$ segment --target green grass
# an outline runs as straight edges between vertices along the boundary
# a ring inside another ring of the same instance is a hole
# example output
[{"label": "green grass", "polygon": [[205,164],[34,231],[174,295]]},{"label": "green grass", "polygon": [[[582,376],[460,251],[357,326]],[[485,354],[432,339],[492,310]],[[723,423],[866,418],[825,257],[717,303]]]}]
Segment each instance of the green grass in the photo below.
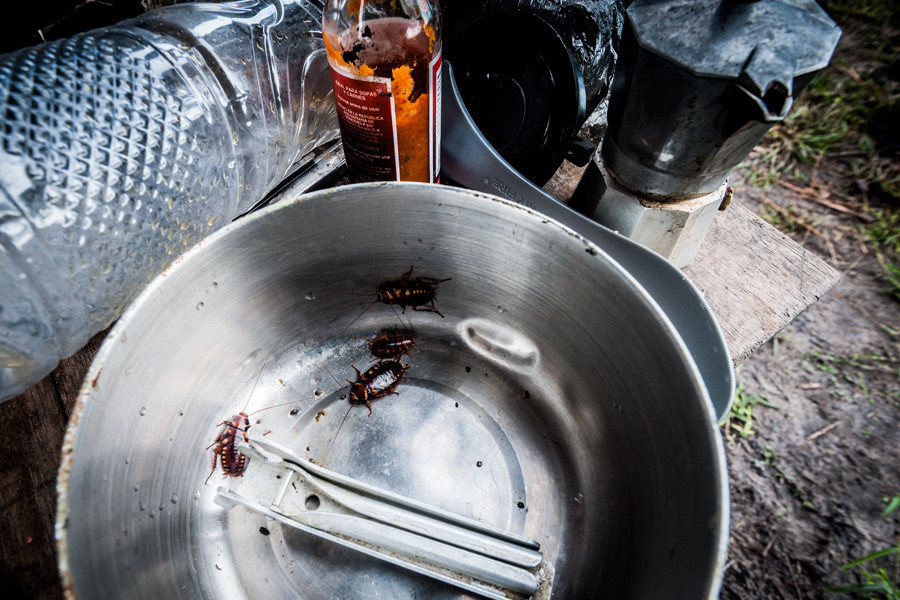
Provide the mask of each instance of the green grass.
[{"label": "green grass", "polygon": [[795,206],[789,206],[780,210],[776,210],[768,206],[762,205],[760,208],[760,214],[761,218],[784,233],[789,234],[802,233],[807,229],[803,224],[808,219],[808,215],[801,214],[800,210]]},{"label": "green grass", "polygon": [[[844,572],[850,572],[855,574],[857,582],[841,586],[825,588],[826,592],[850,594],[855,597],[867,600],[900,600],[900,536],[898,536],[896,545],[873,553],[844,565],[839,571]],[[887,516],[900,508],[900,493],[884,498],[886,507],[880,516]]]},{"label": "green grass", "polygon": [[871,222],[865,224],[860,227],[861,236],[869,242],[874,249],[879,263],[882,269],[882,276],[888,287],[883,291],[900,302],[900,212],[881,209],[871,209],[866,212],[872,218]]},{"label": "green grass", "polygon": [[[824,591],[836,593],[848,593],[856,597],[868,600],[900,600],[900,537],[898,537],[896,546],[887,548],[873,553],[844,565],[841,570],[855,573],[857,583],[828,588]],[[886,516],[900,508],[900,494],[896,494],[891,497],[885,497],[886,507],[880,516]]]},{"label": "green grass", "polygon": [[[741,167],[748,185],[765,187],[783,181],[802,186],[824,172],[838,173],[847,181],[847,188],[831,196],[832,201],[842,202],[851,195],[854,210],[863,215],[858,230],[859,238],[872,248],[879,263],[886,294],[900,302],[900,83],[896,74],[898,49],[900,45],[900,3],[896,0],[822,0],[820,5],[843,30],[843,36],[831,61],[796,98],[792,109],[784,121],[775,125]],[[795,206],[782,208],[761,207],[761,217],[786,234],[818,233],[810,217]]]},{"label": "green grass", "polygon": [[[900,360],[888,353],[853,354],[848,356],[840,356],[816,351],[807,357],[806,368],[819,370],[829,374],[833,395],[854,403],[858,397],[873,404],[880,400],[896,406],[898,399],[898,394],[892,390],[881,395],[875,394],[869,388],[869,374],[878,373],[892,376],[895,381],[900,382]],[[849,394],[838,386],[841,381],[853,387],[853,395]]]},{"label": "green grass", "polygon": [[821,370],[834,374],[842,374],[846,380],[852,383],[853,379],[846,375],[846,370],[877,372],[893,374],[900,383],[900,362],[898,358],[888,353],[855,353],[848,356],[838,356],[815,350],[812,355],[817,367]]},{"label": "green grass", "polygon": [[870,242],[876,245],[883,250],[896,256],[900,256],[900,213],[887,210],[873,209],[867,212],[872,217],[872,221],[866,225],[863,231]]},{"label": "green grass", "polygon": [[826,588],[825,591],[835,593],[847,593],[859,598],[863,598],[867,600],[900,600],[900,555],[900,538],[897,545],[871,554],[843,566],[840,571],[856,572],[858,583]]},{"label": "green grass", "polygon": [[772,128],[757,149],[751,162],[748,182],[754,185],[768,185],[779,179],[804,181],[809,178],[798,168],[798,162],[816,167],[829,155],[837,160],[835,168],[851,179],[871,182],[895,199],[900,199],[900,168],[890,156],[881,156],[879,139],[898,111],[896,83],[869,74],[861,75],[849,67],[847,60],[836,56],[828,69],[818,75],[800,96],[786,119]]},{"label": "green grass", "polygon": [[882,516],[886,516],[891,513],[900,508],[900,494],[896,494],[891,497],[885,497],[884,499],[886,506],[883,512],[882,511]]},{"label": "green grass", "polygon": [[722,426],[723,432],[730,443],[735,443],[738,437],[742,438],[751,436],[755,433],[754,426],[757,419],[754,410],[759,405],[778,409],[777,405],[770,402],[763,395],[751,393],[746,390],[742,381],[738,381],[734,402],[730,412]]},{"label": "green grass", "polygon": [[900,38],[900,4],[895,0],[841,1],[822,1],[822,6],[844,31],[843,37],[828,67],[818,74],[799,96],[786,119],[772,128],[756,153],[753,183],[770,183],[779,178],[804,179],[796,168],[796,162],[818,166],[826,156],[834,156],[850,176],[875,183],[894,198],[900,198],[900,168],[890,156],[883,156],[886,146],[896,142],[890,135],[900,122],[899,85],[890,72]]}]

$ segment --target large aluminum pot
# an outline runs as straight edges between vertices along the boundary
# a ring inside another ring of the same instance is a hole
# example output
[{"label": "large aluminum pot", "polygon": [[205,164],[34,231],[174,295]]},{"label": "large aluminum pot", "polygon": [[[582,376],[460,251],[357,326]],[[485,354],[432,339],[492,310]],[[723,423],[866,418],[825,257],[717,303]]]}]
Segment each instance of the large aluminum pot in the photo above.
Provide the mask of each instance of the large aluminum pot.
[{"label": "large aluminum pot", "polygon": [[[542,215],[498,198],[447,187],[412,184],[369,184],[335,189],[285,201],[250,216],[211,236],[156,279],[121,318],[98,353],[81,393],[66,438],[59,481],[58,531],[61,573],[70,596],[80,599],[139,598],[445,599],[470,597],[448,586],[282,526],[239,507],[226,511],[213,501],[219,484],[239,489],[243,478],[225,478],[219,470],[205,486],[219,424],[238,412],[309,398],[251,416],[252,430],[340,473],[537,540],[554,575],[552,598],[708,598],[717,595],[725,556],[728,522],[727,476],[719,432],[700,376],[676,333],[648,295],[600,249]],[[381,331],[412,326],[419,342],[403,360],[410,367],[393,395],[353,409],[329,372],[342,382],[371,363],[366,340]],[[378,283],[400,277],[413,266],[412,277],[453,278],[435,286],[435,314],[373,302]]]}]

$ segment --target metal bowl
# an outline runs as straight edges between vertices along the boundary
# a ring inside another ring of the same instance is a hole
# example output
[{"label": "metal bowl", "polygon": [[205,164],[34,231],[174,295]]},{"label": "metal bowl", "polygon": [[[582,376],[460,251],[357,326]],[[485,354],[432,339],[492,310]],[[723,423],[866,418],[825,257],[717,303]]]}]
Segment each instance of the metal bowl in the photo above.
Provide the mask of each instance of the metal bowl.
[{"label": "metal bowl", "polygon": [[[215,473],[207,486],[214,442],[224,420],[239,412],[302,399],[252,416],[251,428],[334,471],[537,540],[553,573],[552,598],[708,598],[718,593],[725,554],[728,505],[724,456],[712,409],[696,368],[674,330],[644,290],[597,247],[537,213],[498,198],[447,187],[412,184],[369,184],[333,189],[278,203],[212,235],[155,280],[113,328],[91,367],[67,433],[59,482],[58,533],[61,571],[70,597],[90,598],[340,598],[442,599],[471,597],[451,587],[279,525],[240,507],[226,511],[213,502],[218,484],[239,488],[242,480]],[[339,385],[371,363],[366,338],[396,327],[413,327],[419,342],[403,361],[410,366],[394,394],[352,409]],[[373,303],[379,282],[399,279],[412,265],[414,277],[453,278],[435,286],[437,314]]]}]

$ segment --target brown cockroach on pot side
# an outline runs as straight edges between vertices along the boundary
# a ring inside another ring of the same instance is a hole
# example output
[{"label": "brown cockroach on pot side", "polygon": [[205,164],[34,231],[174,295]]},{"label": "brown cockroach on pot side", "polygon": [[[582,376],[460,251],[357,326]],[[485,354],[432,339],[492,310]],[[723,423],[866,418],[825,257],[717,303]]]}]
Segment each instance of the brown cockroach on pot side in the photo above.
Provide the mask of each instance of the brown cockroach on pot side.
[{"label": "brown cockroach on pot side", "polygon": [[283,403],[263,408],[247,415],[246,411],[262,373],[268,361],[268,356],[262,366],[243,410],[237,414],[219,424],[223,429],[213,443],[208,446],[206,450],[215,447],[213,455],[212,468],[204,483],[205,486],[215,471],[217,465],[221,464],[224,475],[231,477],[241,477],[246,467],[246,456],[236,448],[237,436],[242,435],[245,442],[250,442],[247,433],[251,425],[249,420],[250,416],[266,410],[307,400],[308,398]]},{"label": "brown cockroach on pot side", "polygon": [[387,304],[401,306],[404,314],[406,308],[410,307],[415,311],[436,313],[443,318],[442,314],[435,308],[434,301],[436,294],[435,285],[451,280],[452,278],[439,279],[426,277],[418,277],[410,279],[413,269],[412,265],[409,270],[399,280],[382,282],[377,288],[377,301]]},{"label": "brown cockroach on pot side", "polygon": [[352,321],[346,326],[345,330],[364,314],[373,305],[378,302],[393,306],[400,306],[404,314],[407,307],[419,312],[431,312],[437,314],[443,318],[443,314],[435,307],[436,286],[453,278],[445,278],[441,279],[426,277],[418,277],[411,279],[413,265],[399,280],[382,281],[377,287],[375,300],[368,306]]}]

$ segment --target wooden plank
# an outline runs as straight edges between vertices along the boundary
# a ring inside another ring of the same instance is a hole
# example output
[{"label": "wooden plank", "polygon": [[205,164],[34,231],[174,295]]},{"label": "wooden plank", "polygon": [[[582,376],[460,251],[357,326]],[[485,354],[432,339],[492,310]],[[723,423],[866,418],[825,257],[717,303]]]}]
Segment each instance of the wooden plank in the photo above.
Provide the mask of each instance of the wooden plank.
[{"label": "wooden plank", "polygon": [[797,243],[734,201],[727,209],[718,213],[696,258],[683,270],[705,295],[723,330],[735,364],[739,364],[835,286],[840,279],[840,274],[817,255]]},{"label": "wooden plank", "polygon": [[551,179],[543,186],[543,190],[555,198],[563,202],[568,202],[572,196],[583,174],[587,168],[587,165],[579,167],[566,160],[561,165]]},{"label": "wooden plank", "polygon": [[3,459],[0,463],[0,589],[2,598],[57,599],[62,597],[61,583],[58,575],[54,536],[56,505],[56,477],[59,464],[62,440],[69,415],[92,359],[106,335],[106,330],[92,338],[86,346],[72,357],[64,360],[52,373],[20,395],[0,404],[0,447]]},{"label": "wooden plank", "polygon": [[[726,210],[718,212],[696,257],[682,270],[704,294],[722,328],[735,364],[739,364],[787,325],[798,315],[817,301],[838,283],[841,275],[817,255],[807,250],[734,201]],[[571,197],[585,169],[565,161],[543,190],[564,202]]]}]

